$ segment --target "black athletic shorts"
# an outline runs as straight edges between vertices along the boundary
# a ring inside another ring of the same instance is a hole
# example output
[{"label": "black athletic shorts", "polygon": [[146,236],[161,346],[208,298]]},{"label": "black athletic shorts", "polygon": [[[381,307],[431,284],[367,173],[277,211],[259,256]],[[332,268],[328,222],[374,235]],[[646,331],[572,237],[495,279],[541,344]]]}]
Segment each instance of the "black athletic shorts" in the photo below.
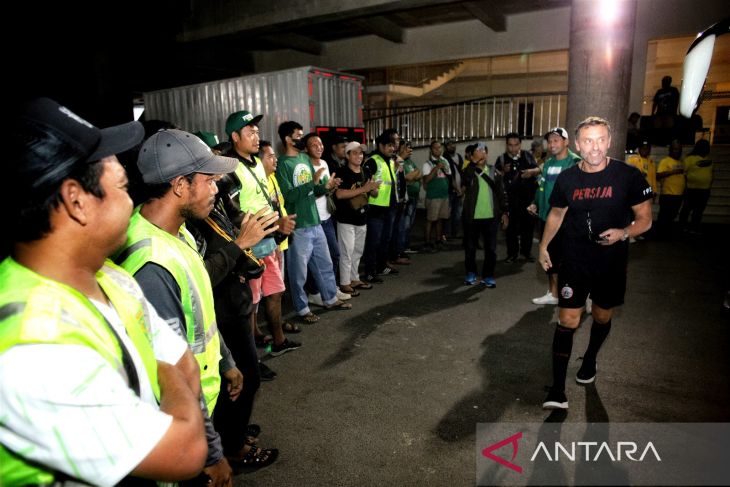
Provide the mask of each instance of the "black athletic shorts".
[{"label": "black athletic shorts", "polygon": [[551,268],[547,270],[547,274],[549,275],[558,273],[561,263],[562,259],[563,249],[562,237],[563,231],[559,229],[549,244],[548,243],[547,250],[552,264]]},{"label": "black athletic shorts", "polygon": [[621,259],[620,263],[614,262],[577,262],[569,258],[562,260],[558,277],[559,308],[582,308],[585,304],[586,298],[590,296],[594,304],[604,309],[610,309],[623,304],[626,289],[627,271],[627,261]]}]

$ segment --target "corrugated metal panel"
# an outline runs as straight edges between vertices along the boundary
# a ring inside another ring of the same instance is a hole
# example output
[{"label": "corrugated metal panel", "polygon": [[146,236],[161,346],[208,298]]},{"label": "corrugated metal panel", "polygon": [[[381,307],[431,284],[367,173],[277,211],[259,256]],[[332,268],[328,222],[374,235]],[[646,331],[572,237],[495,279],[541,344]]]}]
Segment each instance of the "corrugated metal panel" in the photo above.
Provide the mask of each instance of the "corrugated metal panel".
[{"label": "corrugated metal panel", "polygon": [[159,119],[169,121],[190,132],[201,130],[215,132],[221,141],[227,139],[224,129],[227,116],[233,112],[244,109],[256,114],[265,114],[260,126],[261,138],[275,142],[279,139],[276,130],[280,123],[289,120],[294,120],[302,124],[307,132],[318,126],[362,127],[361,77],[315,67],[308,66],[299,68],[223,80],[144,93],[145,119]]}]

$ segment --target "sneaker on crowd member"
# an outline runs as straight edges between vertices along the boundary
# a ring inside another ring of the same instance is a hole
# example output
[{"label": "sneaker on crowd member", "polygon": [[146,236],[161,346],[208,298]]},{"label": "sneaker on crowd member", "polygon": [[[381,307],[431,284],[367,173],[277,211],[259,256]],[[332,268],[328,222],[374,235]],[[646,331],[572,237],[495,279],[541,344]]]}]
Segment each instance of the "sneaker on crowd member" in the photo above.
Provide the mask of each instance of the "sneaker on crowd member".
[{"label": "sneaker on crowd member", "polygon": [[381,278],[376,275],[368,274],[367,274],[362,277],[363,281],[367,283],[375,283],[380,284],[384,282]]},{"label": "sneaker on crowd member", "polygon": [[382,270],[378,272],[378,275],[395,275],[400,274],[398,270],[390,266],[385,266]]},{"label": "sneaker on crowd member", "polygon": [[488,288],[496,288],[496,280],[492,277],[485,277],[481,279],[481,284],[485,285]]},{"label": "sneaker on crowd member", "polygon": [[464,280],[465,285],[472,285],[476,284],[480,282],[475,273],[471,272],[468,272]]},{"label": "sneaker on crowd member", "polygon": [[559,301],[557,297],[553,296],[549,289],[545,295],[537,298],[533,298],[532,301],[534,304],[541,305],[557,305]]},{"label": "sneaker on crowd member", "polygon": [[283,354],[289,351],[295,350],[301,347],[301,343],[286,338],[282,343],[278,345],[274,344],[271,346],[271,350],[270,355],[275,357]]}]

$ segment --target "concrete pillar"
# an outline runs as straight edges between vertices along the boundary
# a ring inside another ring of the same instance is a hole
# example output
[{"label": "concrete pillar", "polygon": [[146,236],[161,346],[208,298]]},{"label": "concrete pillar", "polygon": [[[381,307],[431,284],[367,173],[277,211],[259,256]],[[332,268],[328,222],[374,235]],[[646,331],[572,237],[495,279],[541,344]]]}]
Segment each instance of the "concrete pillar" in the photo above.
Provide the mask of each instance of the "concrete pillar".
[{"label": "concrete pillar", "polygon": [[618,159],[624,159],[624,153],[630,93],[632,60],[637,0],[573,0],[571,12],[567,114],[567,128],[572,137],[576,125],[588,116],[596,115],[608,120],[612,128],[612,145],[608,155]]}]

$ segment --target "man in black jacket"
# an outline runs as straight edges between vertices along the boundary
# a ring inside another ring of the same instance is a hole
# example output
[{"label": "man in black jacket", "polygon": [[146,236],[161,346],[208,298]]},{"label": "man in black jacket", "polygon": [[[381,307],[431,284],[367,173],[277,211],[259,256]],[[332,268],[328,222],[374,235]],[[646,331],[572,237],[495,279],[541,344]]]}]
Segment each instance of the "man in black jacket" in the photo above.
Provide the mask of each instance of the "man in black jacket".
[{"label": "man in black jacket", "polygon": [[[481,142],[476,145],[471,158],[471,163],[464,172],[463,183],[465,190],[462,218],[464,230],[465,263],[466,271],[465,283],[469,285],[482,284],[489,288],[497,287],[494,274],[496,262],[496,244],[498,225],[500,221],[504,228],[508,223],[507,202],[502,181],[502,174],[492,166],[486,167],[487,147]],[[476,251],[480,236],[484,242],[484,259],[481,279],[477,278]]]},{"label": "man in black jacket", "polygon": [[[215,428],[220,434],[224,453],[233,468],[248,467],[262,467],[273,463],[279,454],[277,449],[261,449],[249,438],[258,436],[260,429],[257,425],[249,425],[254,398],[260,384],[260,377],[256,350],[251,330],[251,316],[253,309],[251,290],[248,281],[261,271],[260,264],[251,251],[251,247],[277,230],[278,213],[271,212],[267,206],[255,215],[244,215],[240,228],[236,228],[227,215],[224,202],[228,197],[230,180],[225,177],[217,183],[222,186],[216,198],[216,205],[205,220],[190,220],[188,228],[194,236],[212,284],[216,316],[219,329],[244,377],[243,390],[236,400],[229,399],[227,392],[220,395],[213,417]],[[221,384],[222,392],[226,392],[228,384],[224,379]]]},{"label": "man in black jacket", "polygon": [[502,172],[506,192],[512,212],[511,217],[511,224],[506,232],[507,254],[505,261],[509,263],[516,262],[520,253],[527,262],[535,262],[531,252],[533,241],[534,226],[537,219],[527,212],[527,208],[534,200],[535,193],[537,189],[537,177],[540,173],[540,169],[537,165],[531,152],[521,150],[521,136],[516,133],[510,133],[505,136],[507,150],[504,154],[500,155],[496,163],[496,169]]}]

